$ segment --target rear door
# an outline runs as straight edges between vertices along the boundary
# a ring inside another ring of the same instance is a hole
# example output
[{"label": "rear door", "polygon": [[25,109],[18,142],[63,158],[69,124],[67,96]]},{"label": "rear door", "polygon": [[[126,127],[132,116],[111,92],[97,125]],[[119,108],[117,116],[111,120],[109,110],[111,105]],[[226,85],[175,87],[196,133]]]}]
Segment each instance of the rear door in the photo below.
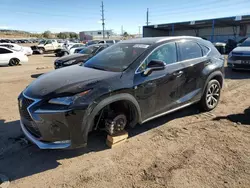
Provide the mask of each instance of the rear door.
[{"label": "rear door", "polygon": [[209,58],[204,54],[200,45],[194,41],[183,40],[185,41],[181,41],[177,42],[178,51],[178,55],[180,59],[180,63],[182,64],[183,68],[183,77],[185,77],[185,82],[183,85],[183,89],[179,93],[178,95],[179,99],[178,103],[183,104],[195,101],[200,99],[202,92],[202,86],[200,80],[202,80],[202,72],[204,68],[209,62]]},{"label": "rear door", "polygon": [[9,50],[4,48],[0,48],[0,64],[5,65],[7,65],[8,64],[10,59],[11,59],[11,55],[13,52]]}]

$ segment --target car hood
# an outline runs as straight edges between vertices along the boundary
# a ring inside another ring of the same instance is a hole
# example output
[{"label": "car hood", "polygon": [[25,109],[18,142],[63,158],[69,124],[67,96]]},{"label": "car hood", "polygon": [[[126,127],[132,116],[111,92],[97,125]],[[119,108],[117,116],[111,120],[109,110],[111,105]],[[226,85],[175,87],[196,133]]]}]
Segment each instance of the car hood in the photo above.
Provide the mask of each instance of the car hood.
[{"label": "car hood", "polygon": [[81,54],[75,53],[77,54],[68,55],[57,59],[56,61],[65,62],[71,60],[82,58],[83,58],[83,59],[88,57],[90,55],[85,54]]},{"label": "car hood", "polygon": [[250,47],[244,47],[238,46],[240,47],[236,47],[235,50],[234,48],[232,52],[235,53],[249,54],[250,56]]},{"label": "car hood", "polygon": [[36,99],[43,99],[48,97],[61,96],[68,96],[93,88],[98,82],[103,81],[115,77],[120,78],[121,73],[117,72],[113,72],[98,70],[77,65],[75,65],[68,67],[59,69],[42,75],[35,80],[28,86],[24,92],[26,96]]}]

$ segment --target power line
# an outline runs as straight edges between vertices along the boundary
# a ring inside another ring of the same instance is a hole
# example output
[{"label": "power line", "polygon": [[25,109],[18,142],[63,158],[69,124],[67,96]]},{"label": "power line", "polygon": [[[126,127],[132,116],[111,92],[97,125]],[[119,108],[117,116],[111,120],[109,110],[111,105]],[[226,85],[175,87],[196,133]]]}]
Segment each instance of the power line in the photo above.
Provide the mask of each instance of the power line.
[{"label": "power line", "polygon": [[[190,8],[204,5],[208,5],[208,3],[209,2],[203,2],[197,3],[197,1],[193,1],[193,2],[188,1],[188,3],[182,3],[181,5],[181,9],[182,9],[186,8],[185,9],[190,7],[192,7]],[[152,8],[149,8],[153,11],[158,11],[156,12],[163,11],[172,11],[173,9],[173,7],[165,9],[167,8],[164,8],[169,6],[169,4],[167,5],[157,5],[157,8],[150,7]],[[210,4],[214,3],[213,4],[218,2],[218,0],[211,0],[209,3]],[[228,2],[228,0],[221,0],[222,3],[222,1],[224,2]],[[177,9],[179,9],[180,5],[179,7],[179,4]]]},{"label": "power line", "polygon": [[[197,9],[197,11],[195,12],[196,14],[200,12],[204,14],[205,12],[214,13],[218,12],[221,8],[222,7],[211,7],[209,8],[203,8]],[[232,4],[228,5],[223,7],[225,8],[229,8],[228,9],[232,8],[237,9],[236,6],[240,6],[242,4],[236,4],[238,5]],[[184,17],[185,17],[185,16],[194,14],[194,12],[196,9],[191,12],[184,12],[180,15]],[[152,21],[152,18],[155,19],[159,17],[163,17],[164,15],[156,15],[158,16],[151,16],[150,18]],[[176,16],[176,13],[171,13],[173,14],[167,14],[169,16],[167,17]],[[165,13],[165,17],[166,15]]]},{"label": "power line", "polygon": [[[222,2],[217,2],[213,4],[206,5],[206,7],[197,7],[197,6],[193,8],[192,7],[188,8],[183,8],[174,10],[172,9],[169,11],[159,11],[155,12],[151,11],[152,13],[151,12],[151,17],[163,16],[167,14],[168,15],[176,14],[175,15],[178,13],[183,13],[183,11],[185,11],[184,13],[190,13],[189,11],[201,10],[218,9],[218,8],[221,9],[221,7],[225,2],[220,1]],[[225,4],[223,7],[224,8],[232,5],[236,6],[237,5],[245,4],[246,0],[241,0],[240,2],[238,1],[236,5],[235,2]],[[161,14],[162,13],[164,14]]]}]

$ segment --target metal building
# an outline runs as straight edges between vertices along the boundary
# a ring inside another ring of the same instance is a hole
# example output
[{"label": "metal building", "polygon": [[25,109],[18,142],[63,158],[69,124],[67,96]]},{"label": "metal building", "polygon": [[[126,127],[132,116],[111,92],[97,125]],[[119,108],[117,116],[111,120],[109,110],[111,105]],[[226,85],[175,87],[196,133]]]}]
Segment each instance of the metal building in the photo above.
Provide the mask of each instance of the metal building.
[{"label": "metal building", "polygon": [[[80,39],[81,40],[86,40],[86,36],[91,36],[95,39],[102,39],[103,37],[103,31],[101,30],[95,30],[93,31],[83,31],[79,33]],[[111,30],[104,30],[105,37],[107,37],[108,39],[108,37],[113,35],[113,31]]]},{"label": "metal building", "polygon": [[227,42],[228,39],[232,39],[237,41],[243,38],[250,36],[250,15],[244,15],[246,16],[241,16],[222,18],[204,20],[184,22],[174,23],[162,24],[143,26],[143,37],[169,36],[184,36],[182,35],[191,36],[198,36],[204,38],[213,42]]}]

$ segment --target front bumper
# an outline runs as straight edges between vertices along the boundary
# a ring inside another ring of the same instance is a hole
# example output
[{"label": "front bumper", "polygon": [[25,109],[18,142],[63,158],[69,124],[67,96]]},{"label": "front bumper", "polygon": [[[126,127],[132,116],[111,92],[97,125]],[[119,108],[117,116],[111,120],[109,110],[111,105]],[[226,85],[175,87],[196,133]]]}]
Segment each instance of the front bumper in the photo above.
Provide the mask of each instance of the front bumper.
[{"label": "front bumper", "polygon": [[[250,64],[242,63],[242,60],[232,60],[228,59],[227,66],[233,69],[244,70],[250,70]],[[250,56],[249,58],[249,63],[250,61]]]},{"label": "front bumper", "polygon": [[25,127],[21,120],[20,121],[21,128],[26,137],[33,143],[37,145],[40,149],[65,149],[70,147],[71,146],[71,142],[72,141],[68,140],[61,142],[44,142],[40,141],[31,134]]},{"label": "front bumper", "polygon": [[42,104],[41,100],[33,99],[29,98],[22,93],[19,97],[19,110],[21,118],[20,121],[21,128],[23,132],[28,139],[35,144],[41,149],[57,149],[76,148],[83,147],[87,145],[87,141],[89,130],[87,125],[88,117],[85,112],[85,110],[68,110],[60,109],[54,110],[47,105],[45,110],[41,104]]}]

